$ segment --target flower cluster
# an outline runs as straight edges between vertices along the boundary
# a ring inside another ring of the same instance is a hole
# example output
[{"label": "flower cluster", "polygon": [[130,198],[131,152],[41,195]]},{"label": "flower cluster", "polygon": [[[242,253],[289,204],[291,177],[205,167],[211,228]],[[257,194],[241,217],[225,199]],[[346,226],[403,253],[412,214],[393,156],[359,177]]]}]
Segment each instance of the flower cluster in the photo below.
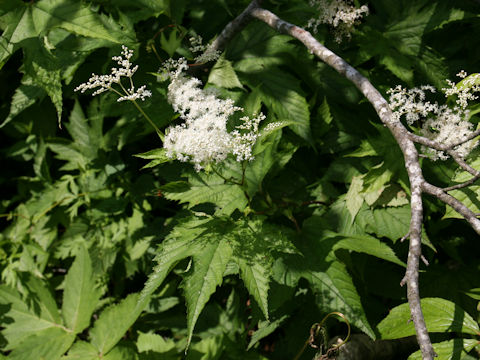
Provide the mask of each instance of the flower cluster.
[{"label": "flower cluster", "polygon": [[191,47],[189,48],[192,53],[199,53],[201,54],[195,57],[195,63],[205,63],[216,60],[220,57],[221,53],[220,51],[213,48],[211,44],[209,45],[204,45],[203,40],[201,36],[198,35],[190,38]]},{"label": "flower cluster", "polygon": [[308,21],[307,27],[312,29],[312,31],[316,33],[318,28],[321,24],[326,24],[331,26],[334,30],[335,41],[340,43],[344,37],[350,38],[354,25],[357,24],[364,15],[368,15],[369,11],[368,7],[364,5],[359,8],[354,7],[351,0],[309,0],[309,4],[317,9],[320,15],[318,18],[313,18]]},{"label": "flower cluster", "polygon": [[168,100],[184,122],[168,129],[165,136],[164,147],[167,151],[167,156],[186,162],[192,162],[198,172],[209,163],[224,161],[229,154],[235,155],[237,161],[249,160],[253,159],[252,148],[259,135],[259,124],[265,117],[262,113],[255,118],[243,117],[239,120],[243,123],[230,132],[227,131],[227,123],[233,114],[244,109],[236,106],[232,99],[220,99],[214,88],[201,89],[202,82],[196,78],[187,76],[184,71],[187,67],[185,59],[167,61],[163,69],[170,79],[170,83],[168,87]]},{"label": "flower cluster", "polygon": [[[144,85],[137,89],[135,89],[132,78],[134,74],[138,69],[138,65],[133,66],[129,59],[133,56],[133,50],[129,50],[126,46],[122,46],[121,56],[115,56],[111,58],[121,67],[117,68],[115,67],[111,69],[111,75],[100,75],[92,74],[87,83],[82,83],[73,90],[84,92],[90,89],[96,89],[91,96],[94,96],[109,90],[116,92],[120,97],[116,100],[119,102],[127,100],[133,101],[138,99],[145,100],[145,98],[151,96],[151,92]],[[129,79],[129,85],[126,89],[121,81],[122,77],[125,77]],[[123,92],[122,93],[112,87],[113,84],[118,84]]]},{"label": "flower cluster", "polygon": [[[465,158],[478,143],[476,140],[467,140],[474,130],[473,124],[469,121],[468,101],[474,100],[479,98],[472,93],[480,91],[478,76],[473,76],[468,78],[463,82],[458,85],[448,79],[447,82],[450,87],[443,89],[446,97],[457,95],[456,105],[452,107],[445,105],[440,105],[436,102],[431,102],[426,100],[426,92],[435,93],[435,88],[431,86],[424,86],[407,90],[399,86],[387,91],[390,95],[389,102],[390,106],[393,111],[393,116],[399,121],[403,116],[409,126],[415,122],[422,121],[421,130],[422,135],[439,143],[449,146],[455,144],[461,144],[453,148],[461,158]],[[434,160],[440,159],[445,161],[449,156],[444,152],[439,150],[423,147],[423,151]],[[456,76],[464,79],[467,75],[463,70]]]}]

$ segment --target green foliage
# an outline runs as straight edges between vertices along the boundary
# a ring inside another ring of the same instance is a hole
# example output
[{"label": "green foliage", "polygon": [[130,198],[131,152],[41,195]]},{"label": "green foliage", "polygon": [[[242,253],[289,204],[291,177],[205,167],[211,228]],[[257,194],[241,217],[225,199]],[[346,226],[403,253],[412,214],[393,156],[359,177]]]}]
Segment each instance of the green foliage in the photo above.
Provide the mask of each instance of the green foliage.
[{"label": "green foliage", "polygon": [[[26,2],[13,0],[0,2],[0,99],[1,175],[0,228],[0,358],[65,360],[236,359],[293,359],[309,337],[310,327],[331,312],[341,312],[352,326],[352,331],[365,333],[373,339],[394,339],[414,334],[405,291],[399,284],[403,277],[409,244],[400,240],[409,232],[410,213],[408,180],[399,146],[355,87],[314,57],[298,42],[254,20],[235,36],[217,61],[189,69],[189,73],[245,109],[245,115],[266,114],[251,161],[240,163],[231,157],[198,173],[191,164],[169,159],[155,131],[131,103],[118,101],[112,92],[92,97],[72,91],[92,74],[108,73],[122,44],[135,49],[136,83],[152,90],[152,98],[138,104],[159,129],[181,123],[167,100],[167,83],[156,81],[161,61],[182,56],[193,62],[187,39],[198,34],[209,42],[248,4],[248,0],[180,1],[176,0],[104,1],[43,0]],[[378,0],[368,3],[371,12],[355,29],[351,40],[337,45],[327,27],[319,28],[317,38],[360,70],[382,92],[397,85],[412,86],[430,83],[440,88],[461,69],[475,74],[480,52],[478,6],[475,2],[409,1]],[[478,265],[478,238],[454,210],[426,197],[424,201],[423,255],[431,262],[419,275],[424,315],[440,359],[478,359],[480,269]],[[470,180],[471,175],[448,162],[430,162],[426,158],[422,163],[427,179],[443,187]],[[264,7],[303,27],[314,14],[305,0],[265,1]],[[480,213],[480,187],[476,185],[449,192],[476,213]],[[328,324],[331,337],[345,335],[343,326],[331,319]],[[465,160],[474,168],[480,169],[477,151]],[[476,125],[480,107],[473,105],[469,119]],[[314,358],[314,349],[306,349],[301,359]],[[269,131],[265,126],[276,121],[281,123]],[[417,351],[409,359],[421,358]]]}]

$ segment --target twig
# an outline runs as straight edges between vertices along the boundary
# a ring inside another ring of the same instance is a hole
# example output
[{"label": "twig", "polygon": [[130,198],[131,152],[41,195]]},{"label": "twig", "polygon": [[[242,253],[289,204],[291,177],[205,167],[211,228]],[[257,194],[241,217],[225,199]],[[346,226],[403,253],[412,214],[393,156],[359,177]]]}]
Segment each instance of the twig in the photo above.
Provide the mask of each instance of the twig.
[{"label": "twig", "polygon": [[413,141],[428,147],[434,149],[441,151],[448,151],[471,140],[480,135],[480,129],[477,130],[468,135],[466,138],[456,142],[449,145],[442,144],[430,139],[412,133],[408,133],[409,138]]},{"label": "twig", "polygon": [[480,221],[475,213],[474,213],[460,201],[448,194],[442,189],[431,184],[425,181],[422,185],[422,189],[424,192],[434,196],[446,204],[450,206],[461,215],[465,218],[465,220],[469,223],[476,233],[480,235]]},{"label": "twig", "polygon": [[465,182],[448,187],[443,188],[442,190],[445,192],[446,192],[463,188],[467,187],[471,185],[477,181],[480,177],[480,173],[476,175],[469,180]]}]

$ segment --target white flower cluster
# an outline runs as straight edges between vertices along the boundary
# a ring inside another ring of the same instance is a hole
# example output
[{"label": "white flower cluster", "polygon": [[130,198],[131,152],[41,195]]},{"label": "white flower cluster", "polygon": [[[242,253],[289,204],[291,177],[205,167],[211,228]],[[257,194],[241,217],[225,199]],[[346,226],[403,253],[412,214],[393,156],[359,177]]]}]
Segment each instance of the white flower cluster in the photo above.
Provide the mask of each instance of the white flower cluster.
[{"label": "white flower cluster", "polygon": [[[389,105],[393,111],[393,115],[398,121],[404,116],[407,124],[411,125],[418,120],[422,122],[421,132],[423,136],[436,141],[447,146],[459,143],[454,149],[460,157],[465,158],[478,143],[476,140],[467,140],[474,130],[473,125],[469,120],[468,101],[474,100],[479,98],[472,93],[480,91],[480,88],[475,77],[471,77],[460,86],[449,80],[446,80],[451,87],[443,89],[446,97],[457,95],[456,105],[452,108],[447,105],[440,105],[436,102],[426,101],[426,91],[435,93],[435,88],[431,86],[424,86],[407,90],[399,86],[387,91],[390,95],[389,100]],[[422,147],[423,151],[434,160],[445,160],[449,157],[445,152],[425,147]],[[467,74],[463,70],[457,75],[461,78],[465,78]]]},{"label": "white flower cluster", "polygon": [[164,143],[164,147],[167,151],[167,156],[186,162],[192,162],[198,172],[208,164],[214,162],[220,162],[226,159],[229,153],[235,155],[237,161],[249,160],[253,159],[252,148],[259,136],[259,123],[266,117],[262,114],[252,119],[245,117],[240,118],[243,123],[230,132],[227,131],[227,122],[234,113],[243,109],[234,105],[233,99],[220,99],[213,88],[205,89],[200,88],[202,84],[199,79],[187,76],[184,71],[187,67],[185,58],[178,60],[169,60],[164,66],[164,70],[170,79],[170,83],[168,87],[168,100],[175,111],[179,113],[184,122],[179,125],[170,127],[166,132]]},{"label": "white flower cluster", "polygon": [[193,53],[202,53],[195,57],[195,63],[205,63],[216,60],[220,57],[221,53],[220,51],[213,48],[211,44],[209,45],[204,45],[203,40],[201,36],[197,35],[189,39],[191,44],[190,51]]},{"label": "white flower cluster", "polygon": [[[114,91],[121,96],[117,99],[118,102],[128,100],[133,101],[138,99],[145,100],[145,98],[151,96],[151,92],[144,85],[137,89],[135,89],[132,78],[134,74],[138,69],[138,65],[132,66],[130,59],[133,55],[133,51],[122,45],[122,49],[121,56],[116,56],[112,57],[112,60],[116,61],[120,67],[111,69],[111,75],[100,75],[92,74],[87,83],[83,83],[76,87],[73,91],[80,91],[83,93],[87,90],[92,89],[96,89],[91,96],[94,96],[109,90]],[[129,87],[125,88],[121,82],[121,77],[127,77],[129,80]],[[112,87],[113,84],[118,84],[123,91],[123,94]]]},{"label": "white flower cluster", "polygon": [[359,23],[360,19],[365,15],[368,15],[369,11],[368,6],[362,5],[359,9],[352,5],[353,1],[349,0],[309,0],[310,6],[314,7],[319,11],[320,15],[318,18],[313,18],[308,21],[307,28],[311,28],[315,34],[321,24],[327,24],[334,28],[334,36],[336,42],[340,43],[344,37],[350,38],[354,25]]}]

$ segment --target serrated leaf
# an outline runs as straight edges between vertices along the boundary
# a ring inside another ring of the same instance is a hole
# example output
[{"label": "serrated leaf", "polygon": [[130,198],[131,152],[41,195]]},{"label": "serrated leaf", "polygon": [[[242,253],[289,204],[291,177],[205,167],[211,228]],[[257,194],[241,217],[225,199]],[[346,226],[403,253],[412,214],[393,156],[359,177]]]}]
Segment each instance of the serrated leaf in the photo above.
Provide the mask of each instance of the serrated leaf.
[{"label": "serrated leaf", "polygon": [[62,357],[62,360],[98,360],[98,353],[95,347],[89,343],[80,340],[75,342],[68,352],[68,355]]},{"label": "serrated leaf", "polygon": [[298,135],[312,144],[310,124],[310,113],[307,101],[303,95],[297,79],[289,73],[282,70],[276,67],[263,68],[261,65],[263,59],[251,58],[243,61],[241,65],[236,65],[240,76],[250,87],[257,89],[263,103],[274,112],[278,120],[291,122],[290,128]]},{"label": "serrated leaf", "polygon": [[75,34],[87,37],[103,39],[120,44],[132,44],[135,40],[133,34],[121,29],[119,25],[109,21],[109,19],[93,12],[87,4],[80,2],[69,0],[42,0],[32,4],[32,15],[35,24],[35,28],[42,31],[54,27],[60,27]]},{"label": "serrated leaf", "polygon": [[80,246],[80,250],[77,255],[65,278],[65,284],[63,296],[62,313],[66,326],[72,330],[75,334],[81,332],[89,325],[91,317],[100,297],[100,293],[96,286],[92,272],[92,266],[89,254],[84,246]]},{"label": "serrated leaf", "polygon": [[24,110],[38,101],[42,100],[45,96],[45,90],[33,84],[32,78],[27,76],[23,76],[21,85],[16,89],[14,94],[10,103],[10,111],[6,119],[0,124],[0,128],[4,126]]},{"label": "serrated leaf", "polygon": [[[461,202],[473,212],[476,213],[480,213],[480,186],[476,185],[472,185],[467,188],[458,189],[449,192],[450,195],[454,197]],[[447,204],[445,214],[443,218],[454,218],[463,219],[463,216],[458,213],[451,207]]]},{"label": "serrated leaf", "polygon": [[373,233],[380,237],[386,237],[390,239],[394,242],[406,235],[409,231],[411,210],[409,206],[403,206],[403,207],[379,209],[361,211],[357,218],[358,223],[364,228],[366,232]]},{"label": "serrated leaf", "polygon": [[[432,344],[437,356],[435,359],[442,360],[450,360],[461,359],[461,356],[465,355],[473,349],[477,344],[478,346],[478,341],[474,339],[464,339],[458,338],[451,340]],[[422,360],[422,355],[420,350],[408,356],[408,360]]]},{"label": "serrated leaf", "polygon": [[334,250],[341,249],[346,249],[352,251],[363,253],[374,256],[378,258],[386,260],[404,267],[407,265],[398,258],[394,252],[389,246],[377,239],[369,236],[355,235],[348,235],[343,239],[337,242],[333,247]]},{"label": "serrated leaf", "polygon": [[9,309],[5,316],[14,320],[10,323],[3,325],[4,327],[2,334],[8,342],[7,346],[3,349],[7,350],[11,350],[19,347],[20,344],[30,338],[35,334],[50,328],[58,328],[62,325],[51,321],[51,314],[43,312],[39,312],[48,318],[47,319],[40,317],[27,307],[17,291],[16,291],[7,286],[0,286],[0,304],[7,305]]},{"label": "serrated leaf", "polygon": [[24,41],[25,53],[25,58],[24,62],[26,74],[30,77],[35,85],[43,89],[47,93],[56,109],[59,124],[60,124],[63,106],[61,77],[60,72],[60,67],[57,60],[45,47],[40,41],[39,39],[29,39]]},{"label": "serrated leaf", "polygon": [[[444,299],[438,298],[426,298],[421,300],[422,309],[427,328],[429,332],[452,332],[476,335],[480,334],[480,330],[476,321],[467,313],[456,304]],[[385,319],[378,324],[378,330],[383,339],[394,339],[408,336],[415,335],[414,323],[410,321],[411,317],[409,304],[405,303],[392,309]]]},{"label": "serrated leaf", "polygon": [[60,324],[62,323],[62,321],[55,301],[50,290],[43,281],[29,274],[26,275],[27,279],[26,283],[29,293],[29,297],[36,304],[30,307],[40,318],[44,319],[53,323]]},{"label": "serrated leaf", "polygon": [[267,336],[274,332],[283,322],[283,321],[289,317],[289,315],[284,315],[284,316],[271,322],[267,321],[260,322],[258,326],[258,328],[251,337],[250,341],[247,348],[247,352],[249,350],[262,339]]},{"label": "serrated leaf", "polygon": [[232,88],[243,88],[243,86],[239,80],[232,65],[230,61],[226,60],[224,56],[221,56],[217,61],[211,70],[208,78],[208,82],[217,86],[229,89]]},{"label": "serrated leaf", "polygon": [[149,277],[140,295],[139,302],[137,307],[143,307],[153,293],[161,284],[177,262],[192,255],[200,244],[200,242],[196,240],[205,233],[207,224],[212,220],[208,217],[202,219],[191,217],[177,225],[170,233],[163,242],[155,258],[157,263]]},{"label": "serrated leaf", "polygon": [[269,319],[268,308],[268,297],[269,283],[271,272],[271,268],[260,263],[253,263],[247,260],[238,257],[237,261],[240,271],[240,275],[250,295],[252,295],[262,311],[263,314],[267,320]]},{"label": "serrated leaf", "polygon": [[369,324],[364,311],[361,299],[345,266],[338,261],[332,263],[325,272],[307,272],[305,275],[310,282],[317,296],[318,305],[325,312],[339,311],[345,315],[350,323],[356,326],[372,338],[375,338],[375,335]]},{"label": "serrated leaf", "polygon": [[97,151],[99,146],[98,141],[101,136],[101,134],[92,133],[91,129],[79,103],[77,99],[75,103],[69,118],[69,122],[66,127],[73,140],[73,147],[77,149],[85,158],[94,160],[97,156]]},{"label": "serrated leaf", "polygon": [[164,194],[166,199],[173,200],[177,200],[181,203],[188,203],[188,209],[197,205],[205,203],[214,203],[217,207],[216,215],[231,215],[237,209],[242,212],[247,205],[248,201],[242,189],[238,184],[226,183],[224,179],[215,174],[197,173],[191,173],[189,176],[189,182],[190,188],[182,193],[165,191]]},{"label": "serrated leaf", "polygon": [[106,360],[138,360],[138,356],[133,346],[125,345],[121,344],[123,345],[118,345],[116,346],[110,351],[105,355],[101,356],[99,356],[99,359]]},{"label": "serrated leaf", "polygon": [[131,44],[135,43],[135,36],[132,28],[129,29],[123,28],[116,22],[111,19],[93,12],[88,4],[72,0],[43,0],[32,3],[26,4],[5,15],[8,17],[6,21],[8,25],[0,38],[0,67],[1,69],[9,57],[21,46],[26,46],[21,42],[27,39],[40,38],[47,34],[50,29],[58,27],[62,28],[74,34],[82,36],[105,40],[119,44]]},{"label": "serrated leaf", "polygon": [[[333,248],[338,241],[331,232],[325,230],[323,222],[314,216],[304,222],[302,233],[308,241],[308,245],[301,243],[303,256],[290,257],[286,262],[285,276],[292,276],[298,278],[303,277],[309,281],[317,299],[318,305],[323,312],[339,311],[345,315],[350,323],[356,326],[372,338],[376,336],[368,321],[359,295],[346,266],[337,259]],[[344,213],[349,215],[348,211],[344,209]],[[354,234],[353,230],[348,236]]]},{"label": "serrated leaf", "polygon": [[204,245],[193,257],[193,271],[185,278],[184,289],[187,308],[187,322],[188,330],[187,347],[189,346],[195,325],[200,314],[210,297],[215,291],[217,286],[221,285],[226,266],[232,255],[232,249],[227,240],[219,233],[209,237],[209,242]]},{"label": "serrated leaf", "polygon": [[112,305],[103,310],[93,327],[90,331],[91,343],[97,349],[98,353],[105,354],[113,348],[126,332],[133,324],[140,314],[143,309],[137,306],[139,297],[137,293],[131,294],[116,305]]},{"label": "serrated leaf", "polygon": [[364,196],[365,195],[361,194],[363,188],[363,184],[362,175],[353,177],[347,193],[345,197],[346,206],[351,216],[351,221],[353,222],[355,218],[363,204],[364,200]]},{"label": "serrated leaf", "polygon": [[31,335],[9,354],[9,359],[18,360],[36,360],[40,359],[57,360],[69,349],[75,338],[75,334],[67,332],[60,328],[52,327],[41,331]]},{"label": "serrated leaf", "polygon": [[172,158],[168,157],[166,154],[166,149],[164,148],[157,148],[159,149],[154,149],[144,153],[136,154],[134,156],[144,159],[153,160],[149,162],[149,163],[142,167],[142,169],[144,169],[151,168],[164,163],[172,160]]},{"label": "serrated leaf", "polygon": [[145,352],[152,351],[158,353],[165,353],[176,349],[175,342],[171,339],[166,339],[162,336],[157,334],[151,333],[144,333],[140,332],[136,344],[139,352]]}]

